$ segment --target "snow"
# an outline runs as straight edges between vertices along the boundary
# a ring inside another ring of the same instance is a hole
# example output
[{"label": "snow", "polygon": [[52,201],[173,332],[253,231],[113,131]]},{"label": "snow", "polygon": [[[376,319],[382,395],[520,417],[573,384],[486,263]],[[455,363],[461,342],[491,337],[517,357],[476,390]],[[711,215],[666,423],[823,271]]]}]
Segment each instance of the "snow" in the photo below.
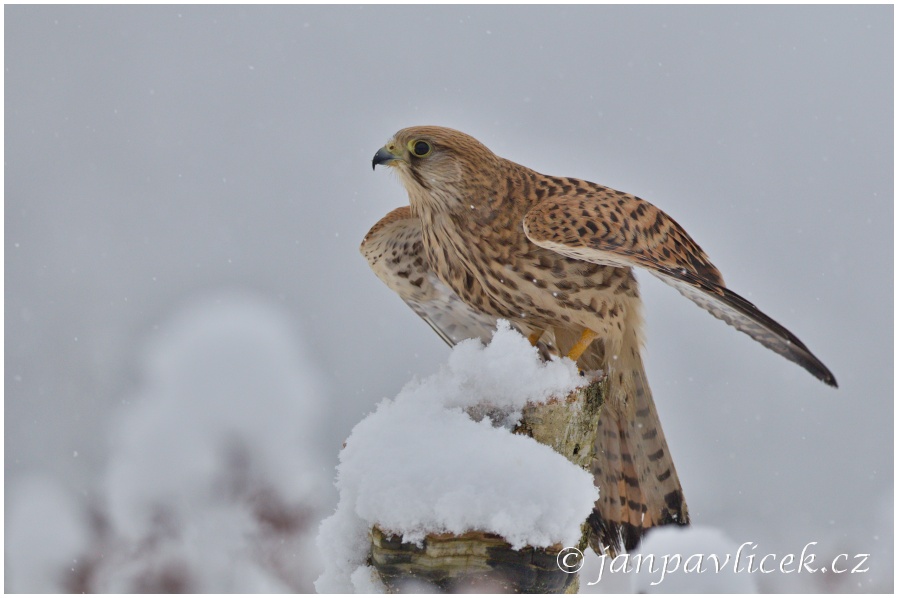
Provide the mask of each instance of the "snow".
[{"label": "snow", "polygon": [[19,482],[8,498],[8,514],[5,540],[7,548],[6,559],[10,585],[5,588],[25,588],[34,593],[57,593],[70,591],[65,585],[64,574],[76,564],[79,553],[88,536],[87,521],[74,499],[63,486],[52,478],[39,474],[33,474]]},{"label": "snow", "polygon": [[[758,588],[753,573],[747,572],[749,551],[740,553],[740,546],[718,529],[704,526],[678,527],[666,526],[649,531],[634,555],[654,555],[654,562],[648,566],[641,567],[631,578],[633,592],[644,594],[669,593],[758,593]],[[731,557],[727,563],[727,554]]]},{"label": "snow", "polygon": [[319,592],[369,591],[371,577],[364,564],[368,548],[367,530],[375,524],[409,542],[419,542],[429,533],[462,533],[476,529],[502,535],[513,547],[575,544],[580,536],[580,526],[591,511],[598,494],[592,476],[546,446],[509,431],[525,402],[565,396],[583,382],[573,363],[566,359],[543,363],[530,343],[506,323],[501,322],[491,343],[485,347],[477,339],[460,343],[452,352],[447,365],[431,377],[409,383],[393,400],[386,400],[354,428],[340,456],[337,484],[341,496],[336,512],[322,524],[317,541],[327,568],[315,585]]},{"label": "snow", "polygon": [[187,521],[194,515],[192,505],[207,505],[209,497],[221,491],[209,479],[211,471],[222,477],[230,467],[246,469],[240,474],[266,483],[280,496],[309,496],[323,484],[315,455],[315,424],[320,418],[319,405],[323,398],[322,386],[305,366],[306,358],[293,345],[287,321],[260,309],[245,298],[234,297],[198,303],[184,310],[151,342],[147,352],[146,385],[114,427],[113,446],[114,456],[107,477],[110,511],[117,529],[141,537],[154,525],[158,504],[165,504],[174,519]]},{"label": "snow", "polygon": [[583,383],[575,364],[567,359],[544,362],[539,358],[537,350],[524,338],[510,327],[508,321],[499,321],[496,334],[485,348],[476,338],[461,343],[451,352],[447,367],[431,379],[432,392],[447,392],[452,394],[445,398],[447,406],[471,407],[483,402],[497,408],[520,410],[528,402],[542,402],[551,396],[565,396]]},{"label": "snow", "polygon": [[351,573],[350,579],[352,586],[356,593],[366,594],[387,593],[386,588],[377,576],[376,570],[372,567],[366,566],[360,566]]},{"label": "snow", "polygon": [[12,500],[8,560],[13,587],[30,591],[151,592],[308,592],[320,567],[313,536],[330,494],[330,481],[318,450],[325,391],[303,348],[295,340],[288,317],[248,294],[227,294],[194,301],[160,329],[144,351],[140,388],[126,399],[110,431],[110,458],[102,485],[81,503],[45,482],[22,486]]}]

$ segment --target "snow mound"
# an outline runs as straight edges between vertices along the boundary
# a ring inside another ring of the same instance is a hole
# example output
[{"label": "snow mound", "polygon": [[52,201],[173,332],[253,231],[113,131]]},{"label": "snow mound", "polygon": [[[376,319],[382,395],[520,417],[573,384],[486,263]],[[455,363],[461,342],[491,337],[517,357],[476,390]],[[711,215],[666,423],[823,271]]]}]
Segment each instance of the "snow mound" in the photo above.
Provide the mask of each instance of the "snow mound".
[{"label": "snow mound", "polygon": [[[317,438],[327,394],[304,349],[290,332],[293,326],[288,315],[250,295],[232,293],[194,301],[161,329],[146,350],[143,387],[127,404],[113,430],[113,448],[105,485],[109,521],[126,556],[98,577],[96,587],[102,591],[125,591],[280,592],[307,590],[309,564],[315,560],[312,523],[323,508],[327,485]],[[132,550],[145,544],[153,549]]]},{"label": "snow mound", "polygon": [[[506,323],[501,323],[491,343],[485,347],[478,340],[466,341],[454,348],[447,366],[431,377],[408,384],[394,400],[383,400],[376,410],[354,428],[339,459],[337,485],[341,497],[335,514],[322,523],[317,542],[327,569],[315,584],[319,592],[371,591],[371,577],[364,565],[368,544],[368,530],[374,523],[386,531],[402,535],[405,542],[420,542],[427,533],[463,533],[474,529],[499,534],[515,547],[575,544],[580,536],[580,526],[590,513],[598,494],[592,476],[546,446],[524,436],[515,435],[508,429],[526,402],[565,396],[583,382],[570,359],[543,363],[530,343]],[[490,419],[475,420],[464,410],[475,406],[504,413],[503,426],[495,427]]]},{"label": "snow mound", "polygon": [[704,526],[679,527],[667,526],[651,530],[643,540],[635,554],[644,556],[655,555],[653,565],[641,567],[631,578],[633,592],[642,594],[669,593],[758,593],[758,587],[752,574],[748,570],[748,557],[740,551],[739,545],[718,529]]},{"label": "snow mound", "polygon": [[249,295],[234,293],[202,299],[187,307],[159,331],[146,350],[143,388],[128,401],[113,429],[112,454],[106,485],[111,517],[118,530],[136,539],[158,525],[160,507],[175,521],[189,521],[220,495],[226,472],[236,470],[249,485],[258,482],[277,496],[309,498],[318,493],[322,480],[318,468],[316,425],[323,417],[324,390],[316,372],[307,366],[309,359],[287,331],[292,327],[288,317]]},{"label": "snow mound", "polygon": [[20,592],[126,593],[219,592],[309,592],[320,568],[313,540],[332,489],[321,454],[319,434],[328,402],[326,391],[286,313],[249,294],[229,293],[195,301],[159,329],[143,356],[140,383],[125,401],[110,431],[110,458],[101,486],[82,497],[43,477],[20,481],[10,497],[7,562],[13,587]]}]

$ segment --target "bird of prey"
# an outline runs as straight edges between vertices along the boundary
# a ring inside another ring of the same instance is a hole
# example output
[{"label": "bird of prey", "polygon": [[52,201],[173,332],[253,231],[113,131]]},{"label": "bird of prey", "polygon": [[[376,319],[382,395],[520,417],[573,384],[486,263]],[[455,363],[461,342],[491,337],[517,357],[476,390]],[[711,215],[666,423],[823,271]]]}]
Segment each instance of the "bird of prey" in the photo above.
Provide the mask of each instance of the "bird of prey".
[{"label": "bird of prey", "polygon": [[583,180],[544,175],[500,157],[469,135],[448,128],[426,126],[403,129],[375,154],[372,164],[393,167],[409,195],[409,205],[390,212],[369,231],[360,248],[375,273],[450,345],[469,337],[488,340],[498,319],[507,319],[545,353],[567,356],[585,370],[600,369],[608,376],[609,386],[591,467],[601,493],[590,520],[590,545],[600,554],[633,549],[648,528],[667,524],[688,525],[689,518],[683,492],[661,428],[641,358],[643,318],[634,268],[645,269],[715,316],[835,387],[835,377],[798,338],[742,297],[727,288],[719,272],[695,241],[670,216],[636,196]]}]

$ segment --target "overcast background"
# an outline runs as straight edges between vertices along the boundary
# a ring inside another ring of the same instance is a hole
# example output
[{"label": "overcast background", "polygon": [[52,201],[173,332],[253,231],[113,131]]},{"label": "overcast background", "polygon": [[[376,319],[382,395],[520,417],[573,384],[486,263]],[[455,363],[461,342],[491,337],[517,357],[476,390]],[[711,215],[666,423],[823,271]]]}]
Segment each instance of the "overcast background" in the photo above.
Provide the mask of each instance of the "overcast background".
[{"label": "overcast background", "polygon": [[[474,135],[498,154],[548,174],[580,177],[638,194],[672,215],[706,250],[730,286],[799,336],[834,372],[841,387],[836,391],[702,311],[663,283],[641,275],[647,325],[646,367],[694,522],[715,526],[737,542],[757,542],[759,554],[796,552],[816,540],[819,554],[871,553],[868,574],[765,577],[761,589],[891,591],[893,555],[893,7],[751,7],[136,7],[10,6],[5,8],[5,494],[8,525],[21,487],[49,488],[76,514],[105,503],[116,430],[152,371],[153,335],[175,336],[187,326],[183,309],[240,292],[247,310],[276,317],[323,391],[301,399],[317,403],[315,445],[322,455],[321,514],[331,512],[336,496],[329,481],[343,439],[382,397],[392,397],[412,376],[433,373],[449,352],[443,342],[371,273],[356,249],[370,225],[408,199],[394,176],[370,168],[373,153],[399,128],[422,124],[448,125]],[[7,590],[30,591],[29,559],[54,559],[17,545],[6,527]]]}]

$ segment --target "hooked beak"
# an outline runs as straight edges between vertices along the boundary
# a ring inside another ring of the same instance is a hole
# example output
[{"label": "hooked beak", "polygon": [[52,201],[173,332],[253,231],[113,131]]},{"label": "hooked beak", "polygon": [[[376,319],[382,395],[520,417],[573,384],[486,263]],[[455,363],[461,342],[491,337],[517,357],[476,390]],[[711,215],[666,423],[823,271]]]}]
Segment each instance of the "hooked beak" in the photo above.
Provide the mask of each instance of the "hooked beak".
[{"label": "hooked beak", "polygon": [[372,161],[372,170],[378,165],[389,165],[390,162],[401,159],[386,148],[388,147],[383,147],[376,152]]}]

